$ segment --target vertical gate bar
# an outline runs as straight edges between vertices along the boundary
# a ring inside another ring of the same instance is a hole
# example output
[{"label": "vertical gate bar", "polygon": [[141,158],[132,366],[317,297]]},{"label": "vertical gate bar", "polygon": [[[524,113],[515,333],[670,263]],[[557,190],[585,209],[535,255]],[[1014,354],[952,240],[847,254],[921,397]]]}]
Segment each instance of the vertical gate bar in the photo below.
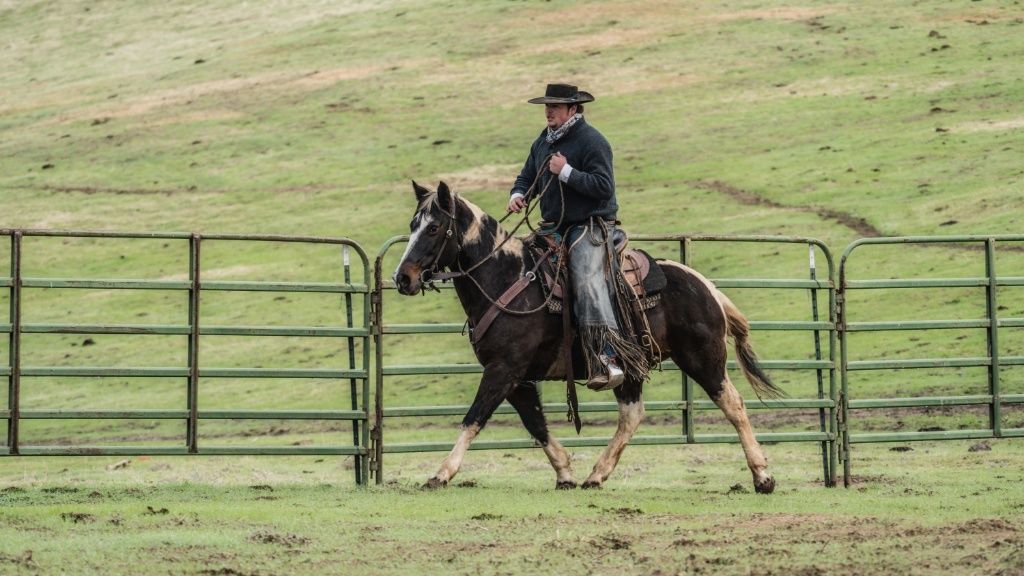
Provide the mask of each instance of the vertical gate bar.
[{"label": "vertical gate bar", "polygon": [[995,437],[1002,437],[1001,422],[1000,354],[999,350],[998,333],[999,329],[998,318],[997,279],[995,261],[995,238],[989,238],[985,240],[986,252],[986,273],[988,278],[987,295],[987,309],[989,321],[988,344],[990,360],[989,375],[989,384],[992,401],[990,408],[990,426]]},{"label": "vertical gate bar", "polygon": [[9,306],[11,331],[9,339],[9,365],[10,371],[8,393],[8,406],[10,414],[8,419],[7,442],[9,449],[9,454],[16,455],[20,453],[19,445],[20,415],[20,367],[21,307],[21,265],[22,233],[19,229],[11,234],[11,285]]},{"label": "vertical gate bar", "polygon": [[[693,386],[691,381],[685,371],[681,371],[682,385],[682,390],[684,398],[683,433],[686,437],[686,442],[690,444],[695,443],[694,420],[694,409]],[[680,260],[685,266],[690,266],[692,254],[692,242],[690,236],[685,236],[680,243]]]},{"label": "vertical gate bar", "polygon": [[188,343],[188,358],[189,372],[187,388],[187,405],[188,413],[186,431],[186,440],[188,453],[193,454],[198,453],[198,401],[199,323],[200,316],[199,311],[201,286],[200,281],[200,248],[201,238],[199,234],[194,233],[190,236],[189,245],[189,277],[190,281],[189,296],[189,323],[190,327]]},{"label": "vertical gate bar", "polygon": [[[829,332],[829,397],[832,401],[832,405],[829,410],[830,449],[829,454],[830,463],[829,467],[830,473],[828,486],[832,487],[836,486],[837,479],[838,423],[837,413],[839,409],[836,359],[838,328],[836,287],[834,280],[833,262],[829,253],[829,288],[828,292],[829,304],[829,319],[831,326]],[[827,246],[823,250],[827,251]]]},{"label": "vertical gate bar", "polygon": [[846,254],[840,264],[839,281],[836,296],[836,319],[840,340],[840,366],[841,388],[839,397],[838,432],[840,459],[843,464],[844,487],[849,488],[851,480],[848,423],[848,346],[846,325],[847,321],[845,268],[846,264]]},{"label": "vertical gate bar", "polygon": [[373,438],[374,477],[377,484],[382,484],[383,426],[383,315],[382,307],[383,295],[383,289],[382,266],[383,254],[379,254],[375,262],[374,273],[374,289],[371,296],[372,310],[372,316],[371,323],[373,336],[375,359],[375,408]]},{"label": "vertical gate bar", "polygon": [[[823,481],[828,487],[830,484],[829,453],[829,442],[826,440],[821,442],[823,474]],[[817,280],[815,253],[815,248],[813,244],[808,244],[809,262],[809,272],[811,280]],[[816,323],[819,319],[817,289],[813,286],[810,290],[812,313],[812,320]],[[814,328],[813,333],[815,360],[821,361],[822,357],[820,332]],[[824,387],[822,369],[818,368],[816,371],[818,399],[824,399]],[[819,424],[821,432],[827,432],[825,407],[821,407],[819,411]]]},{"label": "vertical gate bar", "polygon": [[[343,244],[343,269],[344,281],[347,285],[351,283],[349,247]],[[353,311],[352,296],[350,292],[346,292],[344,296],[346,312],[346,327],[353,328]],[[348,350],[349,370],[355,370],[355,347],[354,336],[346,338]],[[358,410],[358,400],[357,381],[354,377],[349,382],[350,386],[351,406],[352,410]],[[363,456],[356,454],[354,465],[355,481],[357,485],[363,484],[362,477],[362,462]],[[358,447],[360,438],[358,421],[352,420],[353,445]]]},{"label": "vertical gate bar", "polygon": [[[362,461],[362,476],[364,485],[368,483],[372,472],[370,466],[373,456],[370,451],[371,444],[370,435],[370,375],[369,368],[371,364],[370,357],[371,349],[369,332],[361,338],[362,344],[362,365],[365,375],[362,379],[362,411],[364,416],[361,427],[362,433],[362,447],[367,452]],[[363,272],[363,284],[364,288],[362,305],[363,311],[362,327],[369,330],[371,326],[371,312],[372,306],[371,302],[370,273],[369,263],[363,251],[359,250]]]}]

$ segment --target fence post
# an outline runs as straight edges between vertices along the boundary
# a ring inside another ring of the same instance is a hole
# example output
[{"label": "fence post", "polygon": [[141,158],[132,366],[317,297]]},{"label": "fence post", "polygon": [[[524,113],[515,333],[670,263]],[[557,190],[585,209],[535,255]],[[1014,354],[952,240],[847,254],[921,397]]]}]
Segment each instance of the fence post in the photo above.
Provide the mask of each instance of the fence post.
[{"label": "fence post", "polygon": [[[831,471],[829,458],[830,452],[830,443],[827,439],[821,442],[823,474],[823,480],[826,486],[830,487],[834,484],[831,480]],[[808,243],[809,263],[809,274],[811,280],[817,280],[817,275],[814,244]],[[817,288],[813,286],[810,290],[812,313],[812,321],[819,322]],[[822,360],[820,333],[816,328],[813,333],[815,360]],[[815,369],[817,384],[818,400],[824,399],[824,390],[822,368]],[[819,412],[819,427],[822,432],[827,432],[825,407],[820,407]]]},{"label": "fence post", "polygon": [[987,341],[990,361],[989,372],[989,392],[993,398],[990,407],[990,425],[996,438],[1002,437],[1001,418],[1000,356],[998,338],[999,327],[997,289],[997,277],[995,263],[995,249],[996,239],[991,237],[985,240],[986,254],[986,272],[988,283],[986,287],[987,305],[987,314],[989,321],[989,328]]},{"label": "fence post", "polygon": [[[686,372],[681,370],[681,375],[684,400],[684,406],[683,432],[686,437],[686,442],[691,444],[695,443],[694,418],[694,410],[693,385]],[[685,266],[689,266],[692,258],[692,243],[689,236],[683,238],[680,244],[680,260]]]},{"label": "fence post", "polygon": [[187,389],[187,403],[188,415],[186,433],[186,441],[189,454],[198,454],[198,408],[199,352],[200,316],[199,312],[201,287],[200,280],[200,250],[201,238],[200,234],[192,233],[189,240],[190,255],[189,260],[189,322],[188,359],[189,371]]},{"label": "fence post", "polygon": [[[351,284],[349,247],[344,244],[342,248],[343,258],[343,279],[346,284]],[[354,323],[352,296],[350,292],[346,292],[344,296],[346,315],[346,326],[351,329]],[[356,454],[354,462],[355,480],[358,486],[364,483],[362,476],[363,456]],[[357,382],[356,378],[350,378],[350,391],[351,407],[354,411],[358,409],[358,399]],[[355,344],[352,337],[347,337],[347,341],[349,369],[355,369]],[[359,421],[352,420],[353,446],[360,446]]]},{"label": "fence post", "polygon": [[13,231],[11,238],[11,270],[10,307],[10,319],[11,331],[9,341],[9,365],[10,373],[9,378],[8,401],[9,414],[8,425],[8,438],[9,454],[14,455],[20,454],[19,443],[20,415],[20,377],[21,299],[21,259],[22,237],[21,231]]}]

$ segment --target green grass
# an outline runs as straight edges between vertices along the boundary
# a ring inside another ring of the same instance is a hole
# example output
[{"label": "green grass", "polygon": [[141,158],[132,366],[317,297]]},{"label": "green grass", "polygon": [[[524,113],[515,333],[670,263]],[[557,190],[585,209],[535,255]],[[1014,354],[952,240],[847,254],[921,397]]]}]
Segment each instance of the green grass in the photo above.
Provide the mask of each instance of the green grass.
[{"label": "green grass", "polygon": [[[552,81],[573,81],[598,96],[586,115],[613,142],[622,221],[629,232],[797,235],[823,240],[837,265],[845,246],[863,235],[1020,233],[1023,21],[1016,3],[972,2],[625,2],[308,2],[299,3],[0,2],[5,61],[0,73],[0,228],[316,235],[353,238],[372,261],[386,239],[405,232],[413,207],[410,179],[433,186],[441,179],[492,214],[499,214],[530,142],[542,127],[539,108],[523,103]],[[1020,571],[1020,445],[1007,439],[988,452],[966,453],[967,443],[915,444],[913,452],[890,452],[887,445],[854,446],[855,490],[823,490],[817,445],[768,446],[782,489],[771,498],[726,493],[731,485],[749,483],[737,446],[635,447],[603,492],[563,494],[550,490],[551,472],[538,451],[472,452],[462,476],[477,485],[428,495],[411,489],[437,469],[439,455],[388,455],[385,471],[394,484],[363,490],[352,487],[350,458],[134,459],[127,469],[105,470],[111,459],[3,459],[0,483],[0,572],[172,572],[229,574],[439,571],[502,573],[615,570],[625,572],[907,573]],[[188,241],[37,238],[26,238],[23,271],[29,277],[187,280]],[[188,324],[186,292],[25,289],[24,323]],[[23,339],[24,366],[184,366],[186,337],[28,334]],[[339,248],[205,240],[203,279],[338,282]],[[181,379],[24,379],[23,408],[182,408],[185,398]],[[343,299],[336,295],[207,292],[202,307],[204,325],[345,326]],[[981,249],[943,246],[860,247],[848,258],[848,274],[857,279],[978,277],[986,273]],[[348,382],[228,379],[201,382],[202,409],[345,408]],[[983,288],[852,291],[847,302],[850,322],[985,317]],[[343,340],[205,337],[199,354],[205,366],[342,367],[348,364]],[[806,278],[805,246],[695,243],[692,264],[711,278]],[[180,422],[47,420],[24,423],[24,442],[181,445],[184,431]],[[984,356],[984,328],[928,332],[852,333],[851,360]],[[985,368],[858,372],[851,376],[851,398],[985,394]],[[351,440],[350,424],[291,421],[202,422],[201,437],[217,444],[328,444]],[[853,431],[985,428],[984,410],[944,409],[857,412]],[[468,403],[476,390],[475,375],[388,379],[387,407]],[[460,335],[387,336],[386,363],[472,362],[471,349]],[[811,319],[807,291],[728,289],[728,294],[753,321]],[[461,322],[452,292],[413,299],[384,295],[386,323]],[[458,417],[391,420],[388,441],[453,441]],[[812,359],[811,333],[755,332],[754,343],[764,359]],[[815,430],[817,411],[751,411],[758,432]],[[814,373],[782,370],[772,373],[793,398],[817,395]],[[1024,290],[999,289],[1000,318],[1024,318]],[[679,433],[679,415],[651,412],[640,434]],[[678,399],[678,374],[667,372],[647,387],[648,399]],[[1017,277],[1023,263],[1019,247],[999,245],[996,272]],[[515,416],[499,416],[483,438],[524,438]],[[1000,328],[1000,353],[1024,356],[1024,330]],[[1024,394],[1024,368],[1001,369],[1003,391]],[[718,412],[700,412],[698,433],[729,431]],[[585,435],[610,432],[611,415],[587,414]],[[1020,407],[1004,407],[1003,426],[1024,427]],[[597,450],[580,449],[577,473],[586,471]],[[660,256],[676,257],[677,245],[651,244]],[[363,283],[368,273],[357,256],[352,278]],[[544,389],[548,402],[565,394],[555,382]],[[383,261],[386,274],[396,266],[398,246]],[[556,434],[572,435],[556,412]],[[9,267],[8,249],[0,247],[0,270]]]},{"label": "green grass", "polygon": [[[398,475],[384,486],[359,489],[337,479],[347,471],[334,459],[137,459],[119,468],[115,459],[93,459],[64,469],[58,459],[25,459],[7,464],[9,478],[0,482],[0,555],[7,568],[28,573],[146,573],[159,566],[177,573],[353,573],[405,574],[443,570],[458,573],[504,573],[614,570],[627,574],[703,570],[719,573],[948,573],[1020,570],[1020,509],[1024,502],[1020,471],[1024,458],[1018,443],[994,442],[990,452],[968,452],[963,442],[915,444],[912,451],[896,453],[879,446],[858,448],[864,465],[853,490],[823,490],[813,464],[814,450],[806,446],[768,446],[781,484],[771,498],[749,493],[741,455],[735,446],[636,448],[627,451],[614,482],[599,491],[554,491],[550,469],[539,451],[472,454],[456,484],[441,492],[421,492],[416,486],[436,462],[430,457],[402,456]],[[597,451],[574,450],[575,467],[582,469]]]}]

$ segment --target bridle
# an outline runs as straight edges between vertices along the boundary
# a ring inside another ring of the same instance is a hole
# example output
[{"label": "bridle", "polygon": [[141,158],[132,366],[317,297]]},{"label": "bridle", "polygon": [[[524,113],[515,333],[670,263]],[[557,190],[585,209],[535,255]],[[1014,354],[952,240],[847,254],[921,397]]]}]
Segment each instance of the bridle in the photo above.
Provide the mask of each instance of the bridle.
[{"label": "bridle", "polygon": [[425,288],[420,292],[425,294],[426,289],[441,292],[433,282],[440,281],[445,281],[462,275],[462,273],[443,272],[439,270],[449,265],[440,265],[440,261],[447,247],[449,241],[455,239],[455,254],[452,262],[457,262],[458,256],[462,250],[462,246],[456,238],[458,238],[455,227],[457,223],[456,215],[457,203],[456,194],[450,193],[451,211],[446,211],[442,206],[437,208],[449,219],[444,239],[430,266],[422,271],[420,277],[421,285]]},{"label": "bridle", "polygon": [[[447,228],[445,232],[445,237],[430,266],[420,273],[421,293],[425,295],[427,290],[440,291],[434,283],[461,278],[468,278],[486,299],[495,307],[505,313],[523,316],[533,314],[547,307],[556,292],[551,291],[539,306],[526,310],[514,310],[503,305],[496,299],[490,296],[481,284],[471,273],[494,257],[515,234],[524,223],[528,224],[529,216],[550,183],[551,179],[541,192],[534,197],[531,193],[535,190],[539,175],[526,195],[528,201],[523,218],[487,255],[467,268],[445,272],[440,269],[458,264],[458,256],[463,251],[456,228],[457,222],[457,194],[450,193],[451,205],[450,210],[446,210],[438,204],[438,210],[448,218]],[[551,249],[536,259],[533,269],[526,272],[523,276],[531,282],[537,279],[540,266],[555,250]],[[441,264],[441,260],[449,241],[455,240],[455,254],[450,264]],[[554,280],[557,283],[564,272],[566,258],[559,258]],[[559,187],[563,197],[563,217],[564,215],[564,192],[559,181]],[[509,212],[499,223],[511,215]]]}]

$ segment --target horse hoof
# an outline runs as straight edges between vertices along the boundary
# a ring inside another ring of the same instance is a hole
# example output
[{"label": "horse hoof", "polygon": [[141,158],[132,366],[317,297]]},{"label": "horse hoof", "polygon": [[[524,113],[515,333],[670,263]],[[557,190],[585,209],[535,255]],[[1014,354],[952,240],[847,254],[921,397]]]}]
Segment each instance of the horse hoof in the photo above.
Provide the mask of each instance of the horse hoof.
[{"label": "horse hoof", "polygon": [[569,480],[567,481],[558,481],[556,484],[556,490],[571,490],[576,489],[578,485],[575,481]]},{"label": "horse hoof", "polygon": [[760,494],[770,494],[774,491],[775,487],[775,481],[773,477],[769,476],[767,478],[760,482],[755,481],[755,491]]},{"label": "horse hoof", "polygon": [[446,487],[448,483],[447,481],[443,481],[435,477],[431,477],[424,485],[423,483],[422,489],[427,490],[433,490]]},{"label": "horse hoof", "polygon": [[601,489],[601,483],[594,481],[588,480],[581,485],[581,489]]}]

